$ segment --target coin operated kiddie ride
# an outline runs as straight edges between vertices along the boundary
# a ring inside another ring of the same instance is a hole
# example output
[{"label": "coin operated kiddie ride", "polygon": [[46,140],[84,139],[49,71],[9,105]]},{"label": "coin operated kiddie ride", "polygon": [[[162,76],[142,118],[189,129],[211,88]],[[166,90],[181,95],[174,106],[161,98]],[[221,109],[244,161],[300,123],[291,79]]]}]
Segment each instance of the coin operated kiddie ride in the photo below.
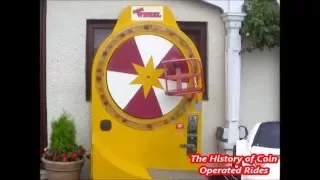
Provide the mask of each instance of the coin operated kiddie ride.
[{"label": "coin operated kiddie ride", "polygon": [[111,35],[104,40],[95,56],[92,71],[92,141],[91,164],[91,179],[148,179],[159,178],[165,170],[183,171],[188,170],[197,170],[199,165],[191,164],[188,155],[195,153],[201,153],[201,145],[202,131],[201,127],[202,117],[202,92],[204,88],[201,60],[198,52],[194,44],[179,28],[171,11],[166,6],[129,6],[122,11]]}]

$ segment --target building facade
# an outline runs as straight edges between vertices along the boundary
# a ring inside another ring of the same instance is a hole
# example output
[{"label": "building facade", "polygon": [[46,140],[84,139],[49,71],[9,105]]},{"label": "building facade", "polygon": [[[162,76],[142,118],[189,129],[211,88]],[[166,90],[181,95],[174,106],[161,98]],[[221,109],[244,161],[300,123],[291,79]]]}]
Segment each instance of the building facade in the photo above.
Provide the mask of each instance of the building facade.
[{"label": "building facade", "polygon": [[[64,108],[74,116],[78,132],[78,142],[90,150],[90,126],[91,115],[90,104],[90,71],[93,55],[103,39],[110,33],[121,10],[128,5],[166,5],[171,9],[176,18],[181,29],[193,40],[199,51],[205,68],[206,84],[203,106],[203,125],[202,153],[207,154],[217,151],[216,147],[215,130],[219,125],[229,128],[228,140],[231,147],[239,137],[238,125],[245,125],[249,129],[257,122],[280,119],[279,92],[279,50],[275,49],[271,51],[257,51],[247,54],[240,55],[241,45],[241,38],[239,34],[241,23],[245,15],[241,11],[243,1],[164,1],[157,0],[147,1],[67,1],[48,0],[43,5],[47,12],[43,11],[44,23],[42,27],[43,44],[41,60],[42,84],[42,106],[41,113],[42,134],[40,138],[42,146],[46,146],[48,142],[51,128],[50,121],[61,113]],[[86,166],[83,177],[88,177],[88,166]]]}]

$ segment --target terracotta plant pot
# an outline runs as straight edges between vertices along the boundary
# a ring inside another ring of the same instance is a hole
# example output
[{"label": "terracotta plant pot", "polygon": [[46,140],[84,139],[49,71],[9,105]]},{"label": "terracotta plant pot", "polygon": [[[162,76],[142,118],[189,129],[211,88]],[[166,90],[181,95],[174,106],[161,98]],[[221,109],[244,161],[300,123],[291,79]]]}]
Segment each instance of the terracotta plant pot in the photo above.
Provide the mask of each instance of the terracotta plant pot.
[{"label": "terracotta plant pot", "polygon": [[47,174],[48,180],[80,180],[81,171],[84,164],[84,158],[78,161],[66,162],[58,162],[46,160],[43,156],[41,160],[42,160],[45,169],[47,170]]}]

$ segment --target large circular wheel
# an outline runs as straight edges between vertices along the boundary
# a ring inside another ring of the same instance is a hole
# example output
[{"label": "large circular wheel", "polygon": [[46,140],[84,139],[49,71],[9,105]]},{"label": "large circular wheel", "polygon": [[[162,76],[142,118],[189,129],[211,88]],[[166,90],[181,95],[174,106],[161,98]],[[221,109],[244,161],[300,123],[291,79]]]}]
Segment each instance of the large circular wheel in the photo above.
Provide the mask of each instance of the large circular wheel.
[{"label": "large circular wheel", "polygon": [[[153,129],[168,124],[178,118],[187,110],[194,97],[188,98],[177,96],[167,96],[165,93],[165,81],[163,77],[165,70],[160,62],[172,59],[176,59],[191,58],[195,57],[195,53],[187,42],[173,30],[156,25],[140,26],[131,27],[120,33],[106,43],[101,46],[107,50],[102,53],[100,62],[96,71],[97,89],[99,93],[106,110],[112,113],[116,119],[128,126],[140,129]],[[182,73],[187,73],[189,69],[188,63],[180,64]],[[177,86],[175,81],[168,81],[169,87]],[[188,87],[188,81],[184,81],[181,86]]]},{"label": "large circular wheel", "polygon": [[[170,59],[180,59],[184,57],[180,50],[173,44],[169,41],[161,37],[153,35],[138,35],[129,39],[120,45],[112,55],[107,68],[107,87],[112,98],[119,108],[132,117],[143,119],[155,119],[164,116],[176,108],[183,98],[179,96],[165,96],[165,81],[163,78],[164,70],[160,63],[163,61]],[[183,73],[188,71],[186,62],[184,64]],[[169,86],[175,86],[175,81],[169,81]],[[187,87],[187,82],[184,82],[182,86]]]}]

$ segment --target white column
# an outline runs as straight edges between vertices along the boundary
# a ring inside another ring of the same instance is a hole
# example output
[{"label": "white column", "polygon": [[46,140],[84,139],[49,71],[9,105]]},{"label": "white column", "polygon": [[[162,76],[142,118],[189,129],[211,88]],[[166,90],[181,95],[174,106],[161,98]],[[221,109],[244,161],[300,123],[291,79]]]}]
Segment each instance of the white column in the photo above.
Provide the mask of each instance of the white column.
[{"label": "white column", "polygon": [[223,21],[225,22],[225,26],[227,31],[227,34],[225,38],[225,84],[226,92],[225,90],[226,96],[226,128],[228,128],[228,144],[227,142],[229,148],[225,149],[230,149],[239,138],[239,121],[240,99],[241,61],[240,51],[241,49],[241,37],[239,31],[241,27],[241,23],[244,18],[245,14],[243,13],[229,13],[222,14]]}]

